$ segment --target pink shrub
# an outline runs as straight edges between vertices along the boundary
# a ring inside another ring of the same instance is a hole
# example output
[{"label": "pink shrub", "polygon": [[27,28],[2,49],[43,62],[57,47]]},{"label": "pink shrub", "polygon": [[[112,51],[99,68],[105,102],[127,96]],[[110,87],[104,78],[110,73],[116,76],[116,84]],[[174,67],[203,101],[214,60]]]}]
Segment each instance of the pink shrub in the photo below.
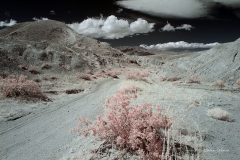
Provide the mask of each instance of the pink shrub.
[{"label": "pink shrub", "polygon": [[135,70],[133,71],[129,71],[126,75],[127,79],[139,81],[146,81],[146,79],[145,78],[149,76],[149,71],[145,70]]},{"label": "pink shrub", "polygon": [[22,97],[26,98],[30,97],[35,98],[45,99],[47,98],[36,84],[34,81],[27,79],[27,77],[22,75],[17,75],[19,76],[13,75],[5,79],[4,78],[3,85],[2,89],[4,96],[9,97]]},{"label": "pink shrub", "polygon": [[85,136],[89,136],[91,134],[105,141],[110,144],[115,144],[118,149],[122,149],[134,154],[140,155],[143,159],[154,159],[152,160],[162,159],[162,153],[167,152],[163,149],[165,134],[161,131],[169,129],[172,123],[170,119],[161,113],[160,107],[157,107],[157,111],[153,112],[151,104],[146,104],[142,105],[132,106],[130,104],[131,99],[137,98],[137,92],[141,91],[140,88],[134,87],[128,87],[117,92],[112,96],[106,100],[105,105],[107,111],[103,117],[98,116],[97,120],[94,124],[91,122],[83,118],[80,118],[80,124],[76,130],[81,134]]}]

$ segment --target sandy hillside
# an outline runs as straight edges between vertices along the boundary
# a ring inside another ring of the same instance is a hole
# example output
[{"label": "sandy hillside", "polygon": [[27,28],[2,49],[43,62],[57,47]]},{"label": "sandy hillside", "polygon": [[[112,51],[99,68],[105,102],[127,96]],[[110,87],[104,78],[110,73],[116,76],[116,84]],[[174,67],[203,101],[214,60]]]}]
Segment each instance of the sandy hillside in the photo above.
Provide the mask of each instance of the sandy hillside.
[{"label": "sandy hillside", "polygon": [[[1,60],[0,83],[1,87],[0,98],[0,159],[7,160],[27,160],[33,159],[40,160],[47,159],[51,160],[80,159],[141,159],[137,156],[120,151],[113,147],[107,148],[98,152],[99,148],[103,147],[104,141],[99,141],[94,137],[83,137],[69,131],[78,125],[78,117],[84,117],[95,122],[97,115],[103,116],[107,111],[104,105],[105,100],[121,89],[131,86],[137,87],[141,90],[131,102],[132,106],[150,103],[161,106],[163,113],[171,119],[172,125],[167,134],[171,143],[178,151],[171,156],[178,159],[238,160],[240,156],[240,143],[239,138],[240,127],[239,123],[240,103],[240,83],[235,82],[239,79],[239,40],[231,43],[224,44],[206,51],[196,52],[154,52],[136,47],[123,47],[115,49],[104,43],[78,34],[61,22],[53,21],[42,21],[18,24],[0,31],[0,56]],[[12,96],[6,96],[4,87],[13,74],[20,74],[24,75],[41,89],[42,93],[48,99],[26,99],[26,94],[22,97],[18,95]],[[216,81],[222,82],[214,83]]]}]

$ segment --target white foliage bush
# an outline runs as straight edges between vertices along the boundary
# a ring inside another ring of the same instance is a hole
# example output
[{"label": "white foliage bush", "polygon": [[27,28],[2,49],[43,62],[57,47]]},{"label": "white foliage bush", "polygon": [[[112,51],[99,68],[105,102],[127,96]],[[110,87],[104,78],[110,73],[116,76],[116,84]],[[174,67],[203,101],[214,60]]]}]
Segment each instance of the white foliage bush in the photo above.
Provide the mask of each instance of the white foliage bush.
[{"label": "white foliage bush", "polygon": [[217,108],[210,109],[207,111],[207,115],[215,119],[226,121],[229,121],[230,117],[230,113],[229,112],[222,109],[223,108],[215,107]]}]

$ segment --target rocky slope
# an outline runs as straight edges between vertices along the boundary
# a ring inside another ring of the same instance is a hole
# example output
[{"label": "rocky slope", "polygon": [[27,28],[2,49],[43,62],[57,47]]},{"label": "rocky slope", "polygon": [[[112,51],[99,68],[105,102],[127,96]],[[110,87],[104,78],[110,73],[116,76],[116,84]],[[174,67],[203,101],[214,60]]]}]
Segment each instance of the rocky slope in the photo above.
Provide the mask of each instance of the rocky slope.
[{"label": "rocky slope", "polygon": [[30,22],[23,23],[12,26],[2,30],[0,30],[0,58],[3,60],[0,62],[1,72],[12,72],[10,73],[22,72],[30,67],[34,68],[40,72],[48,72],[45,70],[49,70],[52,72],[79,70],[94,69],[109,65],[119,66],[121,62],[127,62],[126,56],[121,52],[108,46],[107,44],[100,42],[94,39],[83,36],[77,33],[63,23],[55,21],[49,20],[48,21]]},{"label": "rocky slope", "polygon": [[161,72],[167,76],[178,76],[184,78],[197,77],[205,81],[209,82],[213,82],[217,80],[222,80],[229,84],[234,84],[240,77],[240,38],[234,42],[223,44],[213,48],[207,51],[198,52],[186,57],[179,58],[171,61],[162,66]]}]

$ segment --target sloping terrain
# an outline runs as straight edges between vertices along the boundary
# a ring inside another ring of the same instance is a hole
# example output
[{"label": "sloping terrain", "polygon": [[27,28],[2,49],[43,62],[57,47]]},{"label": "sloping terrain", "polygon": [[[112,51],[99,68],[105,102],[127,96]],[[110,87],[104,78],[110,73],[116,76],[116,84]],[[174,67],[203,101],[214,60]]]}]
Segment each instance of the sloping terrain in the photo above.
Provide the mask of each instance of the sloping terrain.
[{"label": "sloping terrain", "polygon": [[206,51],[195,53],[190,56],[185,57],[175,60],[171,61],[164,65],[162,67],[161,71],[167,75],[176,75],[183,78],[198,77],[198,78],[208,82],[213,82],[218,80],[222,80],[227,83],[233,85],[240,77],[240,38],[234,42],[223,44]]},{"label": "sloping terrain", "polygon": [[77,70],[95,69],[103,67],[107,65],[120,66],[119,62],[127,62],[126,57],[123,53],[110,47],[109,46],[94,39],[80,35],[64,24],[56,21],[48,20],[49,21],[29,22],[15,25],[2,30],[0,30],[0,58],[5,60],[0,63],[0,67],[4,68],[1,73],[9,70],[12,72],[24,72],[24,68],[33,67],[43,72],[48,72],[45,70],[50,70],[50,72],[68,71]]},{"label": "sloping terrain", "polygon": [[[75,133],[70,133],[70,130],[77,127],[78,117],[84,117],[90,120],[95,120],[95,115],[102,115],[104,112],[103,104],[106,98],[125,86],[133,85],[141,88],[142,92],[137,99],[133,101],[133,104],[142,104],[150,102],[161,106],[171,118],[173,122],[172,131],[178,133],[181,137],[179,142],[186,144],[200,150],[198,152],[203,152],[200,159],[222,159],[237,160],[239,156],[239,132],[240,130],[238,113],[240,112],[239,107],[240,100],[239,93],[225,91],[225,92],[205,84],[188,85],[157,81],[150,83],[122,79],[116,80],[109,79],[99,84],[95,85],[91,91],[80,95],[63,95],[56,98],[54,102],[50,102],[40,105],[45,106],[40,110],[35,111],[33,110],[28,114],[18,119],[5,122],[0,122],[0,159],[7,160],[18,160],[33,159],[40,160],[44,159],[55,160],[60,159],[64,160],[69,159],[73,160],[78,159],[91,159],[95,154],[91,151],[99,148],[100,143],[93,138],[80,136]],[[207,111],[216,107],[222,107],[230,113],[231,121],[223,121],[211,118],[207,115]],[[105,158],[115,159],[118,153],[117,152],[105,156]],[[2,105],[19,105],[12,102],[3,101]],[[148,79],[154,78],[156,71]]]}]

